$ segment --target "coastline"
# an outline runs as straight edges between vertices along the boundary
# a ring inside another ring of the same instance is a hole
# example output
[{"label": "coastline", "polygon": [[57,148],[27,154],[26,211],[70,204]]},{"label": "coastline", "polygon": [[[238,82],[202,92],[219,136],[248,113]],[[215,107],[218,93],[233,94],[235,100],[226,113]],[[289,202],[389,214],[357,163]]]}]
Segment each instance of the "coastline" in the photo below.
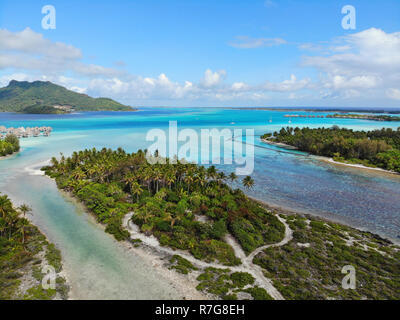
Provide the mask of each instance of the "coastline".
[{"label": "coastline", "polygon": [[[370,170],[377,171],[383,173],[400,176],[398,172],[386,170],[381,168],[375,167],[370,167],[360,164],[355,164],[336,161],[332,158],[323,156],[319,156],[311,154],[309,154],[309,155],[318,160],[329,163],[337,165],[345,166],[364,170]],[[283,148],[289,150],[298,150],[297,148],[283,143],[274,142],[266,139],[261,139],[262,142],[268,144]]]},{"label": "coastline", "polygon": [[[196,280],[198,273],[192,272],[188,275],[182,275],[173,270],[170,270],[170,266],[169,261],[171,256],[154,247],[143,244],[138,245],[135,241],[130,241],[126,240],[118,243],[125,248],[126,254],[131,254],[139,257],[146,261],[149,267],[148,272],[152,273],[155,272],[156,277],[167,279],[172,286],[181,294],[180,299],[200,300],[201,299],[215,299],[215,297],[209,296],[201,293],[196,290],[197,281]],[[86,206],[71,194],[60,189],[56,189],[68,199],[78,205],[79,209],[83,209],[85,216],[97,226],[99,226],[104,232],[105,226],[97,222],[94,215],[90,213],[91,212],[84,207]],[[293,210],[289,211],[281,207],[279,209],[275,207],[273,210],[277,215],[284,214],[303,216],[307,217],[307,214]],[[261,204],[270,208],[273,207],[270,203],[249,197]],[[309,214],[309,216],[317,216],[321,220],[329,222],[331,221],[337,223],[336,221],[327,219],[322,216]],[[342,224],[357,230],[363,230],[344,223]],[[74,296],[72,289],[70,295],[72,300]],[[370,232],[369,232],[371,235],[376,235]],[[114,238],[113,242],[117,242]],[[378,237],[382,239],[386,238]],[[50,178],[48,179],[55,180]]]},{"label": "coastline", "polygon": [[349,227],[362,232],[366,232],[376,237],[392,243],[400,246],[400,240],[395,239],[372,232],[367,229],[354,225],[342,219],[335,219],[327,217],[325,215],[314,213],[309,212],[295,211],[291,208],[287,208],[283,206],[276,205],[252,196],[247,195],[247,197],[258,203],[266,209],[274,211],[277,215],[281,214],[289,216],[291,215],[310,216],[314,217],[326,222],[339,224],[344,226]]},{"label": "coastline", "polygon": [[15,152],[11,154],[4,156],[0,156],[0,160],[4,160],[9,159],[16,156],[21,153],[22,150]]},{"label": "coastline", "polygon": [[[27,294],[27,290],[34,287],[36,285],[41,285],[41,280],[36,279],[33,275],[33,267],[38,266],[29,262],[19,271],[24,271],[20,279],[20,283],[17,290],[18,290],[19,297],[17,300],[23,300],[23,295]],[[28,220],[30,225],[36,228],[40,234],[45,240],[45,247],[33,257],[42,261],[39,265],[42,269],[45,268],[52,267],[46,255],[48,252],[48,246],[54,246],[58,251],[59,249],[55,243],[51,241],[47,235],[40,227],[32,218],[33,212],[31,214],[27,214],[24,218]],[[61,266],[60,270],[56,272],[57,279],[61,278],[65,281],[63,285],[66,289],[65,293],[67,298],[63,298],[61,293],[57,290],[56,295],[50,300],[65,300],[63,299],[71,300],[71,291],[70,280],[68,274],[66,270],[63,256],[60,253],[59,258],[59,262]],[[24,204],[23,200],[7,194],[13,203],[14,207]]]},{"label": "coastline", "polygon": [[[86,206],[78,200],[70,193],[60,189],[58,190],[66,200],[71,201],[79,210],[85,214],[89,221],[101,229],[105,234],[109,236],[119,245],[123,246],[127,254],[132,254],[137,256],[144,260],[147,264],[152,266],[159,277],[163,278],[169,282],[171,286],[177,290],[182,297],[183,300],[210,300],[212,297],[201,292],[196,289],[196,278],[192,275],[186,276],[168,268],[166,264],[168,263],[169,257],[161,252],[149,247],[143,245],[139,246],[135,246],[131,241],[127,240],[119,242],[111,235],[105,232],[105,227],[102,223],[97,222],[94,215],[90,213]],[[71,287],[69,300],[74,300],[74,287],[70,284]],[[47,175],[43,175],[50,179]]]}]

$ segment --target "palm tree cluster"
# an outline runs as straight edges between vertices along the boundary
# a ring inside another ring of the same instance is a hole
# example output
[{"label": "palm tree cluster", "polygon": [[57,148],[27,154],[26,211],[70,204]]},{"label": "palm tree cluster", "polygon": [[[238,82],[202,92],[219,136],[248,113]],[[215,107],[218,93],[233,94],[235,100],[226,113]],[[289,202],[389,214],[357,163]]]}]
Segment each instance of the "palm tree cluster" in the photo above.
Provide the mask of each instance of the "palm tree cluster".
[{"label": "palm tree cluster", "polygon": [[[61,188],[71,192],[81,200],[97,218],[99,222],[106,224],[106,231],[111,233],[119,240],[130,237],[121,226],[124,215],[130,211],[134,212],[132,219],[140,227],[142,232],[150,233],[156,236],[162,245],[187,250],[200,259],[216,259],[228,265],[239,264],[232,248],[222,239],[228,230],[236,237],[246,251],[251,251],[258,246],[281,237],[282,229],[279,220],[245,196],[241,189],[233,190],[228,186],[228,182],[232,183],[239,178],[233,173],[227,175],[212,166],[208,168],[176,159],[165,159],[162,164],[150,164],[146,158],[146,150],[130,154],[121,149],[113,151],[105,148],[101,150],[92,149],[75,152],[69,157],[53,158],[50,166],[42,169],[50,176],[56,179],[57,185]],[[250,189],[255,185],[252,177],[245,177],[242,182],[244,187]],[[197,218],[203,215],[210,221],[206,223]]]},{"label": "palm tree cluster", "polygon": [[[73,152],[72,156],[67,158],[62,154],[59,162],[54,156],[51,161],[52,167],[60,173],[64,173],[68,172],[75,181],[70,181],[73,185],[83,180],[89,180],[101,183],[108,182],[118,179],[123,181],[132,194],[138,197],[142,194],[144,188],[153,194],[157,193],[159,189],[166,187],[170,189],[185,185],[185,190],[189,191],[199,185],[202,187],[211,181],[215,181],[220,185],[229,179],[232,183],[238,179],[236,174],[232,173],[227,177],[224,172],[218,172],[214,165],[207,168],[175,159],[175,164],[170,164],[171,161],[167,158],[164,164],[149,164],[146,159],[146,151],[139,150],[137,153],[129,154],[120,148],[115,151],[105,148],[100,151],[94,149],[75,152]],[[250,176],[246,176],[242,182],[244,187],[250,190],[254,185],[254,181]]]},{"label": "palm tree cluster", "polygon": [[29,230],[31,226],[29,222],[26,218],[26,214],[30,213],[31,209],[26,205],[22,205],[18,208],[14,208],[11,201],[7,195],[0,195],[0,238],[8,241],[15,240],[19,241],[23,246],[26,241],[29,234]]}]

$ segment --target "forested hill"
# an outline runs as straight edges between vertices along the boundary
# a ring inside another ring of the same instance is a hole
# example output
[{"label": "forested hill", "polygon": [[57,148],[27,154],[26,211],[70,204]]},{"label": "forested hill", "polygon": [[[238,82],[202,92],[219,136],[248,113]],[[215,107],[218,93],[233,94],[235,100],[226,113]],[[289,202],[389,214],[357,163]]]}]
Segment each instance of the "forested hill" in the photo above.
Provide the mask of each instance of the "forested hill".
[{"label": "forested hill", "polygon": [[56,84],[50,82],[36,81],[32,82],[11,80],[8,87],[0,88],[0,112],[44,113],[67,113],[73,111],[135,111],[131,107],[121,104],[111,99],[105,98],[93,98],[85,94],[76,93]]}]

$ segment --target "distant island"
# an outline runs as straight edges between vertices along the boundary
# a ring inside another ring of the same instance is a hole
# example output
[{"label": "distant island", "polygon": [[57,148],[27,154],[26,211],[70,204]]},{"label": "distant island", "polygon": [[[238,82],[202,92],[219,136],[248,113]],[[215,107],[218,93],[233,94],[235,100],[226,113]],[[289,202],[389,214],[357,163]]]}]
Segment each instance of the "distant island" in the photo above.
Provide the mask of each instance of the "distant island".
[{"label": "distant island", "polygon": [[345,113],[347,114],[341,114],[327,115],[326,118],[333,118],[352,119],[370,120],[377,121],[400,121],[400,116],[380,115],[375,115],[355,114],[349,114]]},{"label": "distant island", "polygon": [[369,131],[354,131],[350,129],[341,128],[334,126],[331,128],[319,128],[315,129],[307,128],[283,128],[278,132],[268,133],[260,137],[265,142],[291,146],[301,151],[305,151],[314,155],[330,157],[335,161],[353,164],[360,164],[369,167],[377,167],[383,169],[400,173],[400,127],[396,130],[382,128],[384,129]]},{"label": "distant island", "polygon": [[400,114],[400,108],[381,109],[375,108],[376,109],[360,108],[355,108],[333,107],[329,108],[317,107],[231,107],[226,109],[241,110],[248,110],[271,111],[293,111],[316,112],[326,112],[349,113],[370,113],[374,114],[378,113],[395,114]]},{"label": "distant island", "polygon": [[136,111],[132,107],[121,104],[109,98],[93,98],[85,94],[80,94],[50,82],[36,81],[32,82],[11,80],[7,87],[0,88],[0,112],[13,112],[35,114],[61,114],[70,113],[76,111]]}]

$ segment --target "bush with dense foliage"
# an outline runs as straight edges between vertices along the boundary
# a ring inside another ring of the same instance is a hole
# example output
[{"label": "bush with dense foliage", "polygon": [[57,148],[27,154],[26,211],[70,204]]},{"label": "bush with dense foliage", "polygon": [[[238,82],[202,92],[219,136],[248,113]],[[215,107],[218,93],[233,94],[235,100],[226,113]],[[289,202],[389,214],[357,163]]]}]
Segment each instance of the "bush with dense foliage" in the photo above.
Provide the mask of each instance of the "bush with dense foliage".
[{"label": "bush with dense foliage", "polygon": [[12,154],[15,152],[17,152],[20,150],[20,146],[18,137],[12,134],[8,134],[4,139],[0,139],[0,156],[4,156]]}]

